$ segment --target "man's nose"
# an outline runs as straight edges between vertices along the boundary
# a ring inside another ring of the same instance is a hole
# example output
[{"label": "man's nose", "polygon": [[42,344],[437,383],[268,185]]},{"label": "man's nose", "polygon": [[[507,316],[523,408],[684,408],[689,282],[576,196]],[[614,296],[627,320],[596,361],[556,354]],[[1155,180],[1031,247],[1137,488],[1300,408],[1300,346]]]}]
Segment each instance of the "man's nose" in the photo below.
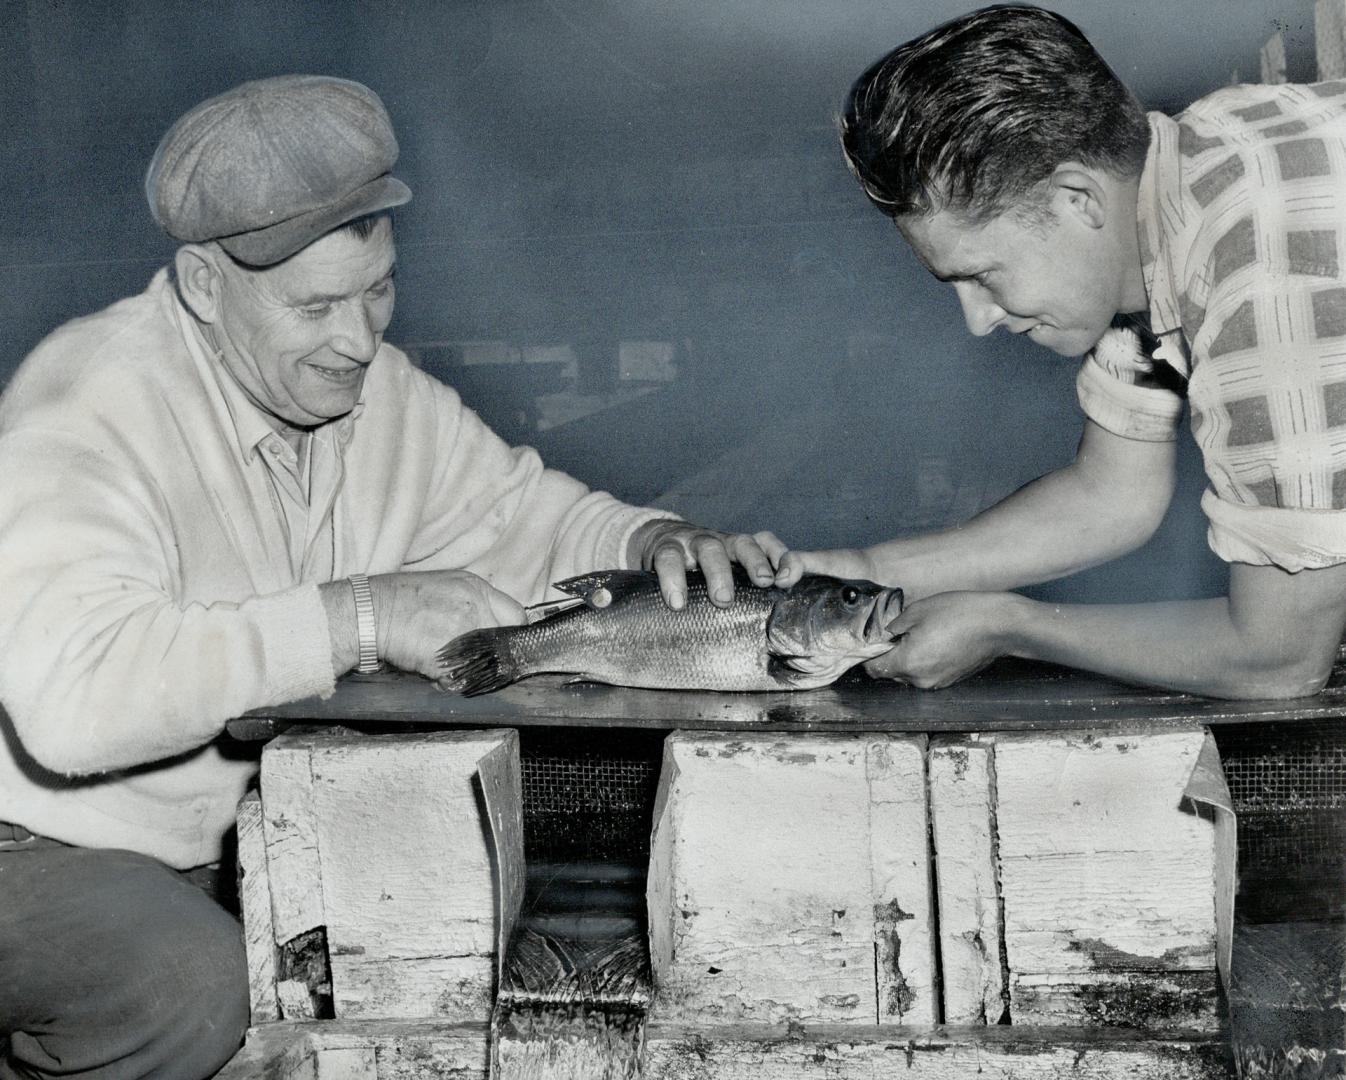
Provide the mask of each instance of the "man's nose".
[{"label": "man's nose", "polygon": [[343,304],[332,341],[332,348],[341,355],[363,364],[371,362],[377,350],[378,340],[370,314],[364,303],[357,300]]},{"label": "man's nose", "polygon": [[955,288],[968,329],[974,336],[983,336],[990,333],[1006,319],[1008,313],[994,301],[983,287],[974,282],[955,282]]}]

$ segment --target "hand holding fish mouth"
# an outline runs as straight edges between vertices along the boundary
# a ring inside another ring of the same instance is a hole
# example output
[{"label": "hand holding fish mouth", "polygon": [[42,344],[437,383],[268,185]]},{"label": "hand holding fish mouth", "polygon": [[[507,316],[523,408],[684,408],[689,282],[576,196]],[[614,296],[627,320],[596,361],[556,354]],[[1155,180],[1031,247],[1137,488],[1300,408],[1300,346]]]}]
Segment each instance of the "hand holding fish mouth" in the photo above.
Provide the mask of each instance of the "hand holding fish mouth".
[{"label": "hand holding fish mouth", "polygon": [[754,585],[766,587],[778,582],[778,568],[788,549],[773,533],[766,531],[750,534],[725,533],[676,520],[660,519],[644,523],[633,534],[628,546],[627,565],[657,572],[664,601],[672,610],[680,610],[686,605],[688,593],[687,571],[698,569],[704,574],[711,603],[719,607],[728,607],[734,599],[733,563],[741,565]]},{"label": "hand holding fish mouth", "polygon": [[897,639],[892,650],[864,664],[866,672],[874,677],[894,679],[924,689],[942,689],[969,676],[1011,651],[1015,614],[1026,601],[1012,593],[964,591],[939,593],[913,602],[887,628]]}]

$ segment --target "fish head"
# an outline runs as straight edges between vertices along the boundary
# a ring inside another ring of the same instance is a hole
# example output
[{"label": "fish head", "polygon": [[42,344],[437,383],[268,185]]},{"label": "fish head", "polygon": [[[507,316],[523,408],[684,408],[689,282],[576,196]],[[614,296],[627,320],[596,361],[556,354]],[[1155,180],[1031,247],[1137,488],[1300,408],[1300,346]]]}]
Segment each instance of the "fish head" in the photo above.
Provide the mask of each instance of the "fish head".
[{"label": "fish head", "polygon": [[767,624],[767,649],[780,680],[800,689],[826,685],[857,664],[889,651],[895,637],[887,628],[901,613],[903,602],[902,590],[865,580],[842,579],[824,575],[806,575],[789,590],[780,590]]}]

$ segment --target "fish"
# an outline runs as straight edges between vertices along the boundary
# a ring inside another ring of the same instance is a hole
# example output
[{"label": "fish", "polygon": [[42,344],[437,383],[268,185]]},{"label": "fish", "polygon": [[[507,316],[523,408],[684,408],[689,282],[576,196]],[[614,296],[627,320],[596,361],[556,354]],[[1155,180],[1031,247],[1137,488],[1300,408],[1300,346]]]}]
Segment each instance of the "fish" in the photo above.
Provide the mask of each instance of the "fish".
[{"label": "fish", "polygon": [[573,598],[572,605],[529,625],[474,629],[450,641],[437,653],[441,688],[472,696],[494,691],[540,672],[572,674],[573,680],[652,689],[739,691],[807,690],[829,685],[855,665],[890,650],[895,636],[886,629],[902,610],[902,589],[824,575],[806,575],[789,588],[755,586],[741,568],[735,567],[735,600],[726,608],[711,603],[703,574],[689,571],[686,605],[676,612],[662,601],[657,574],[649,570],[604,570],[569,578],[553,586]]}]

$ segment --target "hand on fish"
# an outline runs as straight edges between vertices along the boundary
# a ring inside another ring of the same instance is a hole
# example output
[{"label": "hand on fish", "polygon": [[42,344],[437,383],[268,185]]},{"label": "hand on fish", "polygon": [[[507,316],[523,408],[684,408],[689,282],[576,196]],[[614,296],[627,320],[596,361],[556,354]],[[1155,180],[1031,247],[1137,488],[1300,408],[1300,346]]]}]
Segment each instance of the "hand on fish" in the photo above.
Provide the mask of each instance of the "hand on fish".
[{"label": "hand on fish", "polygon": [[675,612],[663,600],[658,576],[650,571],[603,570],[558,583],[555,587],[576,597],[573,605],[530,625],[473,630],[449,642],[438,653],[440,686],[469,695],[497,690],[521,678],[544,672],[572,674],[579,680],[647,688],[746,691],[811,689],[829,684],[855,665],[887,652],[894,642],[890,626],[902,611],[902,591],[866,581],[807,574],[789,589],[753,584],[746,569],[734,570],[734,602],[722,607],[711,599],[705,574],[686,573],[685,607]]},{"label": "hand on fish", "polygon": [[[1013,593],[999,592],[951,591],[924,595],[908,590],[901,616],[888,626],[895,638],[891,649],[864,663],[864,669],[871,677],[892,679],[923,689],[943,689],[973,674],[1013,649],[1011,636],[1019,606],[1027,601]],[[822,573],[845,577],[878,576],[871,554],[859,548],[815,551],[789,550],[777,563],[776,584],[786,587],[808,575]]]},{"label": "hand on fish", "polygon": [[1015,623],[1015,608],[1027,602],[1012,592],[944,592],[913,601],[889,628],[901,636],[889,652],[866,663],[865,668],[871,676],[894,679],[924,689],[942,689],[969,676],[1011,650],[1009,635]]},{"label": "hand on fish", "polygon": [[503,626],[524,622],[526,616],[522,605],[476,574],[461,570],[435,570],[383,574],[370,577],[380,658],[398,668],[436,678],[439,673],[432,651],[437,643],[475,628]]},{"label": "hand on fish", "polygon": [[645,523],[635,530],[628,545],[627,565],[653,571],[658,575],[661,593],[668,607],[679,611],[688,600],[688,571],[698,570],[704,575],[709,601],[716,606],[725,607],[733,601],[736,578],[735,563],[753,584],[761,587],[785,583],[779,576],[788,547],[770,531],[747,534],[723,533],[675,519],[656,519]]}]

